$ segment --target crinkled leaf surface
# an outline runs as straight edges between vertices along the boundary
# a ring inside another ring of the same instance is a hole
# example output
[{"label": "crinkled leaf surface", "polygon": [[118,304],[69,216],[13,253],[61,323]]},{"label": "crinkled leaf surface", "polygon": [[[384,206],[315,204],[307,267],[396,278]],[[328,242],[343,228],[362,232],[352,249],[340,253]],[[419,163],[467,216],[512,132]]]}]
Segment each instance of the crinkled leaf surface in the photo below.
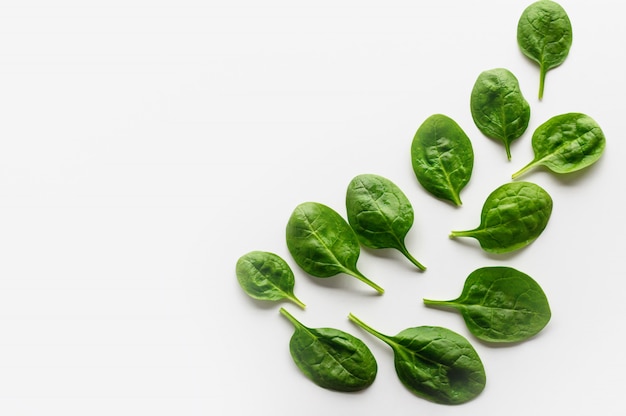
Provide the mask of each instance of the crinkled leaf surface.
[{"label": "crinkled leaf surface", "polygon": [[304,309],[305,305],[294,295],[295,278],[292,270],[283,258],[271,252],[256,251],[252,251],[240,257],[237,262],[236,267],[236,275],[239,283],[243,290],[250,296],[256,299],[275,301],[277,300],[288,299]]},{"label": "crinkled leaf surface", "polygon": [[372,174],[362,174],[353,178],[349,184],[346,194],[346,204],[348,221],[361,243],[365,246],[376,249],[385,248],[394,248],[403,253],[411,262],[421,270],[426,268],[408,252],[405,243],[405,238],[414,221],[414,210],[408,198],[396,184],[384,177]]},{"label": "crinkled leaf surface", "polygon": [[538,283],[528,275],[511,267],[486,267],[475,270],[467,277],[461,294],[456,300],[442,301],[424,299],[424,303],[431,306],[450,307],[458,310],[462,315],[470,332],[480,339],[485,341],[501,343],[523,341],[535,335],[545,327],[551,318],[551,313],[547,297]]},{"label": "crinkled leaf surface", "polygon": [[508,160],[511,159],[510,145],[512,141],[520,137],[527,129],[530,118],[530,106],[522,94],[517,78],[508,70],[504,68],[495,68],[483,72],[478,76],[471,93],[470,106],[472,117],[479,130],[488,137],[499,140],[504,144]]},{"label": "crinkled leaf surface", "polygon": [[535,156],[531,162],[512,175],[515,179],[529,170],[541,165],[545,166],[555,173],[567,173],[576,171],[589,166],[597,161],[603,153],[606,145],[605,135],[596,121],[587,115],[580,113],[567,113],[552,117],[536,129],[533,135],[532,144]]},{"label": "crinkled leaf surface", "polygon": [[290,340],[289,346],[291,355],[294,361],[303,374],[319,386],[329,389],[348,392],[362,390],[368,387],[374,382],[377,372],[377,363],[369,348],[359,339],[343,331],[332,328],[308,328],[297,320],[282,307],[279,311],[294,325],[295,330]]},{"label": "crinkled leaf surface", "polygon": [[412,165],[417,179],[422,186],[435,197],[450,201],[457,205],[461,205],[460,193],[470,180],[473,168],[474,156],[472,145],[470,139],[457,123],[447,116],[440,114],[434,114],[426,119],[415,133],[411,148]]},{"label": "crinkled leaf surface", "polygon": [[385,292],[382,288],[364,276],[357,268],[357,261],[360,255],[360,245],[356,235],[346,220],[331,208],[323,204],[315,202],[304,202],[296,207],[289,219],[286,229],[286,241],[288,249],[296,262],[303,270],[313,276],[324,278],[334,276],[340,273],[345,273],[351,275],[368,284],[380,293]]},{"label": "crinkled leaf surface", "polygon": [[394,352],[395,369],[400,380],[408,389],[418,396],[437,403],[446,404],[460,404],[471,400],[482,392],[486,383],[486,376],[483,364],[478,354],[466,338],[446,328],[433,326],[423,326],[406,329],[394,336],[385,335],[373,329],[351,313],[349,317],[351,321],[389,345]]},{"label": "crinkled leaf surface", "polygon": [[540,65],[540,75],[539,98],[543,98],[545,79],[547,71],[563,63],[568,55],[571,47],[573,38],[571,22],[566,12],[560,4],[550,0],[539,0],[528,6],[523,12],[518,22],[517,33],[517,39],[519,47],[524,54]]},{"label": "crinkled leaf surface", "polygon": [[538,238],[546,227],[552,211],[553,201],[549,194],[540,186],[530,182],[512,182],[500,186],[488,196],[483,206],[480,225],[474,229],[466,231],[452,231],[449,237],[472,237],[478,240],[481,246],[485,251],[495,253],[503,253],[516,250],[528,245]]}]

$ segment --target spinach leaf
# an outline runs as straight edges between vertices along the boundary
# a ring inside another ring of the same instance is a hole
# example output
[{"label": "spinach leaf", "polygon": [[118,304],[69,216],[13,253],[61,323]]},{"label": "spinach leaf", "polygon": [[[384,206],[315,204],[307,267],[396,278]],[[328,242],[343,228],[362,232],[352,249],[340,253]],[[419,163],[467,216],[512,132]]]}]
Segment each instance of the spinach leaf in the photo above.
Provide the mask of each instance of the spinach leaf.
[{"label": "spinach leaf", "polygon": [[550,0],[539,0],[528,6],[523,12],[519,20],[517,30],[517,41],[522,53],[540,65],[540,71],[539,100],[543,97],[546,72],[562,64],[568,55],[571,47],[573,38],[571,22],[566,12],[560,4]]},{"label": "spinach leaf", "polygon": [[472,145],[467,135],[455,121],[443,114],[434,114],[426,119],[415,133],[411,148],[412,166],[418,181],[427,191],[438,198],[450,201],[456,205],[461,205],[460,192],[469,181],[473,170],[474,156]]},{"label": "spinach leaf", "polygon": [[279,312],[284,316],[294,325],[295,330],[289,342],[290,353],[295,363],[304,375],[321,387],[338,391],[349,392],[362,390],[368,387],[374,382],[377,372],[377,363],[369,348],[360,340],[352,335],[340,330],[332,328],[308,328],[297,320],[282,307]]},{"label": "spinach leaf", "polygon": [[394,248],[400,251],[419,269],[425,270],[424,266],[417,261],[407,250],[404,240],[414,221],[414,213],[411,203],[397,185],[388,179],[378,175],[370,174],[362,174],[353,178],[349,184],[346,195],[346,202],[348,222],[355,232],[360,242],[365,246],[376,249],[385,248]]},{"label": "spinach leaf", "polygon": [[478,240],[481,246],[485,251],[493,253],[503,253],[513,251],[532,243],[543,231],[546,227],[552,211],[553,201],[549,194],[542,188],[534,183],[526,182],[512,182],[500,186],[487,197],[482,209],[480,225],[476,229],[465,231],[452,231],[449,237],[472,237]]},{"label": "spinach leaf", "polygon": [[602,154],[605,148],[606,140],[604,134],[598,124],[589,116],[579,113],[568,113],[554,116],[536,129],[532,138],[532,145],[535,155],[533,160],[517,172],[512,175],[513,180],[531,169],[541,165],[545,166],[556,173],[568,173],[582,169],[596,162]]},{"label": "spinach leaf", "polygon": [[520,137],[527,129],[530,118],[530,107],[521,92],[517,78],[508,70],[503,68],[495,68],[481,73],[475,83],[471,95],[470,104],[471,114],[476,125],[481,132],[488,137],[502,141],[505,147],[507,158],[511,159],[510,143]]},{"label": "spinach leaf", "polygon": [[474,398],[482,392],[486,383],[486,377],[484,368],[479,356],[467,339],[460,335],[448,329],[440,327],[426,326],[415,327],[406,329],[394,336],[385,335],[373,329],[351,313],[348,319],[390,346],[393,350],[396,373],[403,384],[416,395],[434,402],[444,404],[461,404]]},{"label": "spinach leaf", "polygon": [[501,343],[514,342],[525,340],[535,335],[545,327],[551,318],[551,313],[547,298],[539,284],[529,276],[513,268],[507,267],[485,267],[476,270],[467,277],[461,295],[456,299],[448,301],[440,301],[424,299],[426,305],[438,307],[450,307],[458,310],[462,315],[470,332],[480,339],[485,341]]},{"label": "spinach leaf", "polygon": [[382,294],[384,290],[366,277],[358,270],[356,265],[360,252],[360,248],[358,238],[350,226],[338,213],[328,206],[315,202],[304,202],[295,208],[288,222],[286,229],[286,240],[289,251],[298,265],[306,272],[314,276],[324,278],[333,276],[340,273],[351,275],[369,285]]},{"label": "spinach leaf", "polygon": [[305,305],[293,293],[295,281],[294,275],[288,264],[279,256],[271,252],[253,251],[240,257],[236,264],[236,274],[239,284],[246,293],[253,298],[257,299],[274,301],[278,300],[287,299],[293,302],[304,309]]}]

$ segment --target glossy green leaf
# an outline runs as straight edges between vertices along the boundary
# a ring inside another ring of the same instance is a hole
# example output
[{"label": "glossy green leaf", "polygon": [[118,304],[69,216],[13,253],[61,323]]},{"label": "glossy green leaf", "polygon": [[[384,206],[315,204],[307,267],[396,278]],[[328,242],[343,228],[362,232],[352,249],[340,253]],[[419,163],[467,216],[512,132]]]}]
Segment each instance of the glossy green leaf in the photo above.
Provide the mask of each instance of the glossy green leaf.
[{"label": "glossy green leaf", "polygon": [[517,172],[512,175],[514,179],[533,168],[542,165],[556,173],[570,173],[585,168],[596,162],[605,150],[606,140],[603,132],[597,123],[589,116],[579,113],[567,113],[553,117],[537,128],[532,137],[532,145],[535,155],[533,160]]},{"label": "glossy green leaf", "polygon": [[467,135],[455,121],[445,115],[435,114],[425,120],[415,133],[411,148],[412,166],[418,181],[428,192],[438,198],[450,201],[457,205],[461,205],[460,192],[470,180],[473,168],[474,156],[472,145]]},{"label": "glossy green leaf", "polygon": [[560,4],[550,0],[539,0],[528,6],[523,12],[519,20],[517,30],[517,39],[519,47],[524,54],[539,65],[540,73],[539,100],[543,97],[546,73],[551,69],[556,67],[563,63],[569,53],[573,39],[571,22],[566,12]]},{"label": "glossy green leaf", "polygon": [[357,268],[357,261],[360,255],[360,245],[356,235],[346,220],[330,207],[316,202],[306,202],[297,206],[289,219],[286,229],[286,240],[289,251],[297,264],[306,272],[313,276],[324,278],[343,273],[353,276],[369,285],[382,294],[384,290],[366,277]]},{"label": "glossy green leaf", "polygon": [[389,345],[393,349],[395,367],[398,377],[405,386],[416,395],[434,402],[444,404],[460,404],[471,400],[482,392],[486,383],[485,371],[480,357],[466,338],[446,328],[430,326],[423,326],[406,329],[394,336],[385,335],[373,329],[351,313],[348,318],[360,327]]},{"label": "glossy green leaf", "polygon": [[509,70],[502,68],[495,68],[481,73],[477,79],[471,92],[470,107],[473,119],[477,127],[485,136],[499,140],[504,144],[508,160],[511,159],[510,145],[512,141],[520,137],[527,129],[530,118],[530,106],[523,96],[517,79]]},{"label": "glossy green leaf", "polygon": [[522,341],[534,336],[546,326],[552,316],[546,295],[538,283],[529,276],[513,268],[507,267],[485,267],[476,270],[467,277],[461,294],[456,300],[442,301],[423,299],[426,305],[438,307],[449,307],[458,310],[462,315],[470,332],[483,341],[502,343]]},{"label": "glossy green leaf", "polygon": [[377,363],[369,348],[360,340],[352,335],[340,330],[332,328],[309,328],[305,326],[283,308],[279,312],[288,319],[294,326],[295,330],[290,340],[289,347],[292,358],[302,373],[316,384],[324,388],[338,391],[349,392],[362,390],[368,387],[374,382],[377,372]]},{"label": "glossy green leaf", "polygon": [[346,204],[348,221],[355,232],[359,240],[364,246],[376,249],[387,248],[394,248],[403,253],[418,269],[425,270],[424,266],[411,255],[406,247],[404,240],[414,221],[414,212],[410,201],[397,185],[388,179],[378,175],[370,174],[364,174],[354,177],[348,186],[346,197]]},{"label": "glossy green leaf", "polygon": [[275,301],[285,299],[290,300],[302,308],[306,307],[294,294],[295,277],[292,270],[286,262],[279,256],[270,252],[256,251],[252,251],[239,258],[236,264],[236,274],[239,284],[246,293],[253,298],[263,300]]},{"label": "glossy green leaf", "polygon": [[512,182],[500,186],[488,196],[482,208],[480,225],[474,229],[466,231],[452,231],[449,237],[472,237],[478,240],[481,246],[485,251],[495,253],[503,253],[513,251],[529,245],[541,234],[546,227],[552,211],[553,202],[549,194],[542,188],[534,183],[526,182]]}]

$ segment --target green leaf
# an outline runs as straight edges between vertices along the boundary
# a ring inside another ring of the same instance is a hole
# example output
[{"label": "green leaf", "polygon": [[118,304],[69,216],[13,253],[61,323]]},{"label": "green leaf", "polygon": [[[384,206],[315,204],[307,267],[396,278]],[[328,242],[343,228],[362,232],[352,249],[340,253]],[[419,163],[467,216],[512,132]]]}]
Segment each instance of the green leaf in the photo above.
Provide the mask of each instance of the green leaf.
[{"label": "green leaf", "polygon": [[460,404],[470,401],[482,392],[486,383],[486,377],[484,368],[479,356],[467,339],[460,335],[446,328],[431,326],[423,326],[406,329],[394,336],[385,335],[373,329],[351,313],[348,318],[360,327],[389,345],[393,350],[396,373],[403,384],[416,395],[434,402],[444,404]]},{"label": "green leaf", "polygon": [[546,73],[551,69],[556,67],[563,63],[569,53],[573,39],[571,22],[565,10],[556,2],[549,0],[540,0],[528,6],[523,12],[519,20],[517,30],[517,41],[522,53],[540,65],[540,73],[539,100],[543,97]]},{"label": "green leaf", "polygon": [[549,194],[542,188],[534,183],[526,182],[512,182],[500,186],[488,196],[482,208],[480,225],[474,229],[466,231],[452,231],[449,237],[472,237],[478,240],[481,246],[485,251],[493,253],[503,253],[513,251],[529,245],[541,234],[546,227],[552,211],[553,202]]},{"label": "green leaf", "polygon": [[423,299],[426,305],[438,307],[450,307],[459,311],[462,315],[470,332],[480,339],[488,342],[507,343],[525,340],[535,335],[545,327],[551,318],[551,313],[547,298],[539,284],[529,276],[515,269],[508,267],[485,267],[476,270],[470,274],[466,280],[461,294],[456,300],[442,301]]},{"label": "green leaf", "polygon": [[430,193],[438,198],[450,201],[456,205],[461,205],[460,192],[469,181],[473,170],[474,156],[472,145],[467,135],[455,121],[445,115],[435,114],[425,120],[415,133],[411,148],[412,166],[417,179],[422,186]]},{"label": "green leaf", "polygon": [[508,70],[503,68],[495,68],[481,73],[475,83],[471,93],[470,108],[473,119],[477,127],[485,136],[502,141],[505,147],[507,158],[511,159],[510,143],[518,138],[526,131],[530,118],[530,107],[521,92],[517,78]]},{"label": "green leaf", "polygon": [[288,222],[286,229],[286,240],[289,251],[296,262],[303,270],[313,276],[323,278],[334,276],[340,273],[351,275],[369,285],[382,294],[384,290],[366,277],[358,270],[356,264],[360,254],[360,247],[358,239],[351,227],[338,213],[328,206],[315,202],[305,202],[295,208]]},{"label": "green leaf", "polygon": [[374,382],[377,372],[377,363],[369,348],[359,339],[343,331],[332,328],[308,328],[297,320],[282,307],[279,311],[294,325],[295,330],[290,340],[289,347],[292,358],[302,373],[316,384],[324,388],[345,392],[359,391],[368,387]]},{"label": "green leaf", "polygon": [[553,117],[537,128],[532,137],[532,145],[535,156],[533,160],[517,172],[512,175],[513,179],[540,165],[544,166],[556,173],[570,173],[585,168],[596,162],[601,156],[605,149],[606,141],[604,134],[598,124],[589,116],[579,113],[567,113]]},{"label": "green leaf", "polygon": [[236,264],[236,274],[239,284],[246,293],[253,298],[263,300],[275,301],[285,299],[292,301],[299,306],[304,309],[305,305],[294,294],[295,277],[292,271],[288,264],[279,256],[270,252],[252,251],[239,258]]},{"label": "green leaf", "polygon": [[407,249],[404,240],[414,221],[414,213],[411,203],[397,185],[382,176],[371,174],[362,174],[353,178],[348,187],[346,195],[346,204],[348,221],[355,232],[359,240],[364,246],[376,249],[387,248],[394,248],[403,253],[418,269],[425,270],[425,267],[412,256]]}]

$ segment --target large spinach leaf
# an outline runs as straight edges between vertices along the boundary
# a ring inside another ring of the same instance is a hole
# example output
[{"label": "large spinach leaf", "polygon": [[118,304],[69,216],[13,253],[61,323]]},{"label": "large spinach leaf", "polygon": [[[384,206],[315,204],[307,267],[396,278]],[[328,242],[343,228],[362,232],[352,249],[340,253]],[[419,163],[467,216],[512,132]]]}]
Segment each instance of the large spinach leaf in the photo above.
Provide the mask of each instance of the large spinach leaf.
[{"label": "large spinach leaf", "polygon": [[467,339],[460,335],[446,328],[431,326],[420,326],[406,329],[394,336],[385,335],[370,327],[351,313],[348,318],[360,327],[389,345],[394,353],[395,369],[400,380],[410,391],[419,396],[437,403],[446,404],[459,404],[464,403],[478,396],[484,389],[486,382],[485,370],[479,356]]},{"label": "large spinach leaf", "polygon": [[546,73],[564,62],[569,53],[573,39],[571,22],[566,12],[560,4],[550,0],[539,0],[528,6],[523,12],[518,22],[517,33],[517,39],[519,47],[524,54],[540,66],[539,100],[543,97]]},{"label": "large spinach leaf", "polygon": [[525,340],[535,335],[545,327],[551,318],[551,313],[547,298],[539,284],[528,275],[510,267],[485,267],[476,270],[467,277],[461,295],[454,300],[442,301],[423,299],[426,305],[438,307],[449,307],[458,310],[462,315],[470,332],[480,339],[485,341],[503,343],[520,341]]},{"label": "large spinach leaf", "polygon": [[406,196],[397,185],[388,179],[378,175],[370,174],[362,174],[353,178],[349,184],[346,194],[346,204],[348,221],[355,232],[359,240],[364,246],[376,249],[385,248],[394,248],[403,253],[418,269],[425,270],[424,266],[411,255],[406,247],[404,240],[414,221],[414,213],[412,205]]},{"label": "large spinach leaf", "polygon": [[440,114],[434,114],[426,119],[417,130],[413,139],[411,149],[412,166],[417,179],[422,186],[435,197],[450,201],[457,205],[461,205],[460,192],[470,180],[474,162],[474,155],[471,142],[467,135],[456,122],[447,116]]},{"label": "large spinach leaf", "polygon": [[358,238],[348,223],[333,209],[323,204],[315,202],[304,202],[296,207],[290,217],[286,229],[286,240],[287,246],[296,263],[306,272],[313,276],[323,278],[334,276],[340,273],[348,274],[366,283],[382,294],[384,290],[366,277],[358,270],[356,264],[360,254],[360,248]]},{"label": "large spinach leaf", "polygon": [[504,253],[519,249],[532,243],[543,231],[546,227],[552,211],[553,201],[549,194],[542,188],[534,183],[526,182],[512,182],[500,186],[488,196],[482,208],[480,225],[475,229],[464,231],[452,231],[449,237],[472,237],[478,240],[481,246],[485,251],[495,253]]},{"label": "large spinach leaf", "polygon": [[288,319],[294,326],[295,330],[290,340],[289,346],[291,355],[294,361],[303,374],[319,386],[329,389],[347,392],[363,390],[368,387],[374,382],[377,372],[377,363],[369,348],[360,340],[352,335],[334,328],[310,328],[305,326],[283,308],[279,312]]},{"label": "large spinach leaf", "polygon": [[282,257],[270,252],[256,251],[252,251],[240,257],[236,264],[236,274],[239,284],[246,293],[253,298],[257,299],[274,301],[278,300],[287,299],[293,302],[304,309],[305,305],[294,294],[295,277],[292,270]]},{"label": "large spinach leaf", "polygon": [[577,113],[568,113],[554,116],[536,129],[532,138],[532,145],[534,152],[534,159],[521,169],[512,175],[514,179],[528,171],[540,165],[545,166],[556,173],[567,173],[579,170],[589,166],[597,161],[601,156],[605,148],[606,140],[603,132],[595,120],[585,114]]},{"label": "large spinach leaf", "polygon": [[471,93],[470,106],[471,114],[476,125],[481,132],[488,137],[502,141],[505,147],[507,158],[511,160],[511,153],[510,146],[512,141],[520,137],[527,129],[530,118],[530,106],[522,94],[517,78],[508,70],[504,68],[497,68],[485,71],[478,76]]}]

